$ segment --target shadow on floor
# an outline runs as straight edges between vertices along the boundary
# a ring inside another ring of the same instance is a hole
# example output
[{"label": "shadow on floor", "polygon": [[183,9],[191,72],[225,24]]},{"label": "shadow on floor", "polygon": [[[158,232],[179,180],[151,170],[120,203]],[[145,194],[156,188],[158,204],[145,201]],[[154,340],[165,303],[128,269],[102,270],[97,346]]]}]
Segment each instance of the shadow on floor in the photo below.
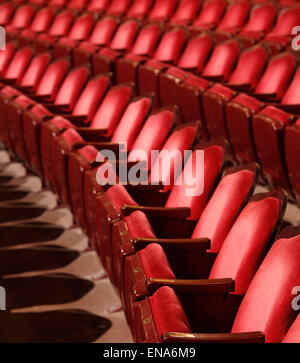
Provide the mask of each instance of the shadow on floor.
[{"label": "shadow on floor", "polygon": [[106,318],[89,313],[83,310],[62,310],[58,311],[54,311],[38,313],[18,313],[0,312],[0,319],[2,328],[0,331],[0,343],[28,343],[32,342],[37,343],[84,343],[93,342],[106,332],[112,325],[110,321]]},{"label": "shadow on floor", "polygon": [[34,306],[49,305],[68,303],[78,300],[87,294],[95,286],[90,280],[82,279],[70,274],[62,274],[57,273],[26,277],[16,277],[0,278],[0,286],[4,287],[6,291],[6,305],[9,310]]},{"label": "shadow on floor", "polygon": [[66,266],[78,258],[81,252],[75,250],[53,245],[48,245],[46,246],[39,246],[27,248],[13,249],[1,249],[0,256],[0,276],[7,275],[17,274],[36,271],[44,271],[54,269],[58,269]]}]

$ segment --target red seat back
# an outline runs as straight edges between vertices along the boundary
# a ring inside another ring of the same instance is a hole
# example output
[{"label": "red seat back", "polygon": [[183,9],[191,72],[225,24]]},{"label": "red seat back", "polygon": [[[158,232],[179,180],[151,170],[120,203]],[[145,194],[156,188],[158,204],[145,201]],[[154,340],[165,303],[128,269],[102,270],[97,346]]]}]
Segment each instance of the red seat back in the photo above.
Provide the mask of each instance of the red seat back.
[{"label": "red seat back", "polygon": [[173,16],[171,17],[170,22],[176,24],[187,24],[192,21],[194,20],[197,15],[202,4],[202,0],[184,0],[179,3],[179,4]]},{"label": "red seat back", "polygon": [[140,55],[146,55],[150,57],[153,55],[156,46],[160,38],[162,30],[161,26],[158,24],[150,24],[150,25],[143,27],[137,37],[130,52],[130,53]]},{"label": "red seat back", "polygon": [[211,270],[209,277],[210,279],[227,278],[232,278],[235,282],[235,293],[242,294],[246,292],[256,272],[266,253],[269,243],[272,243],[276,236],[279,221],[281,221],[286,205],[285,195],[281,190],[264,194],[258,194],[252,198],[240,214],[229,233],[222,246]]},{"label": "red seat back", "polygon": [[149,12],[153,4],[153,1],[155,0],[134,0],[131,6],[126,15],[131,18],[144,18]]},{"label": "red seat back", "polygon": [[240,47],[239,43],[235,40],[230,40],[216,46],[210,58],[202,72],[202,76],[213,78],[219,78],[224,81],[228,79],[234,67],[240,52]]},{"label": "red seat back", "polygon": [[141,128],[146,118],[151,110],[153,101],[152,97],[138,97],[137,99],[132,101],[127,107],[113,135],[110,142],[123,143],[127,143],[127,150],[130,151],[135,140],[137,135]]},{"label": "red seat back", "polygon": [[133,90],[131,85],[119,85],[111,88],[105,97],[97,111],[94,117],[90,127],[93,128],[102,128],[107,129],[107,136],[111,136],[113,133],[122,115],[132,96]]},{"label": "red seat back", "polygon": [[274,4],[270,3],[266,3],[264,4],[260,4],[254,7],[253,8],[251,12],[249,20],[243,28],[240,34],[246,34],[250,32],[256,32],[269,31],[271,28],[273,24],[274,20],[276,16],[276,8]]},{"label": "red seat back", "polygon": [[204,4],[197,19],[194,21],[193,26],[200,27],[207,27],[209,28],[218,24],[223,15],[225,11],[227,6],[226,1],[222,0],[209,0],[204,3]]},{"label": "red seat back", "polygon": [[[185,165],[181,181],[181,185],[175,185],[170,194],[165,205],[167,207],[191,207],[191,212],[190,219],[194,220],[199,218],[205,207],[215,187],[223,168],[226,152],[223,145],[209,144],[203,148],[196,148]],[[199,159],[199,152],[204,151],[203,159]]]},{"label": "red seat back", "polygon": [[35,11],[33,6],[28,4],[29,5],[23,5],[18,8],[15,13],[11,22],[10,21],[10,26],[19,29],[28,27],[31,21]]},{"label": "red seat back", "polygon": [[264,94],[268,94],[273,95],[276,100],[280,99],[283,95],[294,72],[296,60],[293,54],[289,53],[282,53],[271,58],[267,68],[260,80],[255,90],[255,93]]},{"label": "red seat back", "polygon": [[32,58],[33,54],[33,50],[31,47],[27,47],[19,50],[15,53],[6,70],[4,76],[4,78],[9,79],[16,79],[18,83],[19,82],[23,76],[26,69]]},{"label": "red seat back", "polygon": [[98,21],[95,26],[89,38],[89,42],[100,45],[107,46],[108,46],[118,25],[118,21],[115,17],[109,16],[107,16]]},{"label": "red seat back", "polygon": [[231,168],[227,170],[216,189],[204,210],[196,226],[192,235],[192,238],[209,238],[211,242],[210,251],[214,253],[218,253],[224,241],[241,210],[252,194],[255,187],[258,174],[258,170],[256,164],[249,164],[248,167]]},{"label": "red seat back", "polygon": [[231,29],[240,29],[244,24],[247,19],[250,9],[250,3],[245,1],[236,1],[229,5],[222,19],[217,28],[217,30],[220,30],[225,31]]},{"label": "red seat back", "polygon": [[87,122],[91,121],[99,105],[107,91],[110,84],[110,78],[105,75],[98,75],[89,80],[78,99],[76,103],[72,112],[73,115],[86,115]]},{"label": "red seat back", "polygon": [[177,0],[158,0],[160,1],[156,1],[148,17],[148,20],[152,20],[165,21],[165,20],[170,18],[175,9],[178,2]]},{"label": "red seat back", "polygon": [[300,273],[299,269],[300,251],[300,237],[296,236],[288,239],[281,239],[275,242],[272,248],[258,270],[243,300],[238,312],[232,329],[232,333],[255,331],[262,331],[265,335],[265,341],[268,343],[277,343],[281,342],[294,319],[297,313],[292,307],[292,300],[295,296],[291,294],[295,286],[300,286]]},{"label": "red seat back", "polygon": [[187,35],[185,30],[180,28],[176,28],[172,30],[165,33],[162,38],[154,54],[153,58],[160,61],[177,63],[182,49],[187,39]]},{"label": "red seat back", "polygon": [[86,13],[77,18],[74,23],[68,35],[69,38],[76,40],[82,40],[87,39],[94,24],[95,19],[93,14]]},{"label": "red seat back", "polygon": [[54,36],[62,36],[66,35],[74,19],[74,13],[70,10],[65,10],[61,12],[55,17],[55,18],[48,32],[49,35]]},{"label": "red seat back", "polygon": [[47,31],[53,18],[55,14],[55,10],[53,8],[48,7],[44,8],[43,8],[36,13],[32,22],[30,26],[30,30],[36,32],[43,32]]}]

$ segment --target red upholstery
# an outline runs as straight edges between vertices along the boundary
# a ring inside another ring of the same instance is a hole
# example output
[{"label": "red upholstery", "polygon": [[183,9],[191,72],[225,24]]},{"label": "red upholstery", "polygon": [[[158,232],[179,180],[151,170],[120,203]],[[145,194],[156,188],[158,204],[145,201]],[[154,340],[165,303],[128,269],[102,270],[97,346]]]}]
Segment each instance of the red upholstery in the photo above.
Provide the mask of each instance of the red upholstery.
[{"label": "red upholstery", "polygon": [[132,93],[132,88],[129,86],[116,86],[109,91],[102,102],[95,115],[91,123],[90,127],[95,129],[100,128],[107,129],[106,136],[111,136],[115,129],[119,120],[123,113],[125,108],[130,100]]},{"label": "red upholstery", "polygon": [[239,43],[235,40],[230,40],[216,46],[214,49],[212,54],[208,62],[204,68],[202,72],[202,76],[207,77],[218,78],[223,81],[227,81],[232,71],[240,51]]},{"label": "red upholstery", "polygon": [[8,2],[7,2],[0,5],[0,24],[2,25],[6,25],[10,20],[13,14],[15,8],[13,4]]},{"label": "red upholstery", "polygon": [[[218,145],[204,148],[204,164],[199,169],[196,162],[197,155],[196,150],[189,159],[183,172],[183,178],[184,182],[183,185],[175,185],[172,190],[165,205],[167,207],[191,207],[191,213],[190,218],[195,219],[199,218],[205,207],[215,186],[223,166],[224,158],[224,150]],[[201,175],[204,175],[204,184],[201,183]],[[188,173],[189,177],[185,177],[185,173]],[[193,169],[192,176],[189,172]]]},{"label": "red upholstery", "polygon": [[186,157],[185,152],[191,149],[193,145],[193,143],[197,136],[198,130],[197,123],[196,125],[184,126],[179,129],[174,131],[167,140],[159,154],[157,149],[157,160],[151,160],[152,165],[150,178],[149,180],[151,184],[159,183],[162,182],[165,186],[165,190],[168,190],[172,188],[178,177],[181,172],[183,163]]},{"label": "red upholstery", "polygon": [[275,95],[272,97],[276,100],[279,100],[283,95],[286,89],[293,74],[295,65],[295,57],[290,53],[282,53],[278,55],[273,57],[272,57],[265,72],[259,82],[254,92],[257,94]]},{"label": "red upholstery", "polygon": [[118,15],[120,16],[127,12],[132,1],[133,0],[121,0],[123,1],[117,0],[112,0],[107,10],[107,14],[114,15]]},{"label": "red upholstery", "polygon": [[19,50],[15,53],[6,70],[4,74],[4,79],[14,79],[19,83],[24,74],[25,71],[32,58],[33,54],[33,50],[31,48],[27,47]]},{"label": "red upholstery", "polygon": [[0,52],[0,74],[2,78],[4,74],[9,63],[12,57],[16,50],[16,43],[12,42],[6,44],[6,48],[5,52],[3,51]]},{"label": "red upholstery", "polygon": [[169,19],[177,5],[177,0],[159,0],[161,1],[156,1],[152,9],[149,14],[148,19],[149,20],[156,21],[154,20],[163,21]]},{"label": "red upholstery", "polygon": [[125,221],[128,228],[128,230],[130,234],[133,239],[138,237],[151,238],[155,238],[155,235],[153,230],[146,216],[143,212],[139,211],[134,212],[130,214],[132,215],[125,217]]},{"label": "red upholstery", "polygon": [[279,216],[280,206],[278,199],[270,196],[258,201],[250,201],[239,216],[225,240],[216,259],[209,276],[210,279],[232,277],[235,281],[235,292],[241,294],[245,293],[263,258],[272,232],[276,225]]},{"label": "red upholstery", "polygon": [[203,28],[211,28],[218,24],[223,15],[226,8],[226,1],[222,0],[210,0],[205,2],[198,17],[196,19],[193,24],[193,26]]},{"label": "red upholstery", "polygon": [[254,185],[255,174],[249,170],[243,169],[232,174],[226,175],[222,178],[216,189],[204,210],[196,226],[192,235],[192,238],[209,238],[211,242],[210,252],[218,253],[224,241],[249,195]]},{"label": "red upholstery", "polygon": [[254,331],[261,331],[265,334],[267,343],[272,343],[281,342],[297,313],[292,308],[292,299],[295,297],[291,294],[294,286],[299,286],[300,279],[298,267],[300,255],[300,242],[299,235],[293,238],[278,240],[274,245],[256,274],[241,305],[237,315],[232,329],[232,333]]},{"label": "red upholstery", "polygon": [[[185,315],[180,301],[172,289],[168,287],[161,287],[153,296],[149,298],[149,301],[155,324],[159,338],[161,337],[163,333],[173,331],[184,333],[188,333],[191,332],[190,326]],[[161,306],[164,306],[164,309],[161,309]]]},{"label": "red upholstery", "polygon": [[111,142],[127,142],[127,150],[131,150],[133,144],[139,131],[151,108],[151,98],[141,98],[129,104],[122,117],[111,139]]},{"label": "red upholstery", "polygon": [[152,0],[134,0],[126,15],[127,15],[128,18],[138,18],[142,19],[147,16],[152,6],[154,1]]},{"label": "red upholstery", "polygon": [[289,329],[282,342],[283,343],[298,343],[300,338],[300,320],[299,315]]},{"label": "red upholstery", "polygon": [[[174,120],[176,119],[176,116],[172,110],[159,110],[150,116],[145,123],[141,131],[136,139],[128,156],[128,161],[144,160],[144,157],[147,153],[148,159],[148,169],[151,165],[151,150],[160,150],[174,124]],[[142,157],[140,151],[142,150],[143,152]],[[155,135],[155,137],[150,137],[150,135]]]},{"label": "red upholstery", "polygon": [[171,18],[170,21],[171,24],[176,24],[187,25],[192,21],[194,20],[198,13],[202,3],[202,0],[184,0],[179,3],[175,13],[174,14]]},{"label": "red upholstery", "polygon": [[298,91],[300,82],[300,68],[298,68],[290,84],[281,101],[282,104],[287,105],[299,105],[300,103]]}]

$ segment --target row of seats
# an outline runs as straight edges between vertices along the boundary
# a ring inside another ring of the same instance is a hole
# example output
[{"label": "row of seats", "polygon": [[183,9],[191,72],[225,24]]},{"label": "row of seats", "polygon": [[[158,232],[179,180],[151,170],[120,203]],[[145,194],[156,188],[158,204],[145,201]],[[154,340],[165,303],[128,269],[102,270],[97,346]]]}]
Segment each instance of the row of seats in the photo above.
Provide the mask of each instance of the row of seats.
[{"label": "row of seats", "polygon": [[[45,185],[56,192],[61,202],[71,209],[77,222],[86,232],[122,302],[126,318],[136,342],[284,342],[299,341],[299,322],[292,304],[292,289],[300,283],[297,267],[300,251],[299,229],[281,229],[288,198],[283,189],[274,189],[267,193],[254,194],[257,182],[266,178],[273,184],[284,187],[291,194],[298,188],[282,183],[281,175],[287,175],[288,157],[284,161],[284,149],[288,144],[294,173],[297,178],[297,125],[289,112],[297,112],[297,57],[289,50],[275,49],[264,42],[251,46],[242,41],[240,30],[235,26],[236,37],[216,42],[217,32],[210,31],[189,38],[184,27],[172,26],[172,16],[163,32],[161,23],[140,24],[136,19],[119,20],[108,15],[100,19],[101,33],[106,28],[109,41],[92,49],[84,60],[76,62],[79,49],[88,50],[91,42],[72,42],[87,39],[95,21],[92,14],[73,14],[66,36],[57,38],[57,34],[44,34],[27,33],[28,43],[36,45],[17,48],[28,27],[20,32],[10,27],[13,41],[8,43],[6,51],[0,54],[0,138],[11,154],[44,180]],[[14,203],[8,221],[36,217],[43,209]],[[262,17],[265,22],[273,16],[273,25],[276,10],[275,3],[239,1],[228,5],[224,20],[231,6],[239,5],[268,10]],[[211,6],[213,16],[218,8],[225,10],[223,1],[211,0],[203,3],[199,15]],[[247,148],[250,143],[256,157],[247,159],[237,146]],[[130,170],[138,183],[128,183],[122,170]],[[69,35],[81,30],[82,21],[87,35],[77,38]],[[115,46],[115,42],[128,43],[128,49]],[[192,1],[184,0],[178,6],[177,11]],[[297,7],[291,10],[281,10],[297,15]],[[47,229],[36,225],[35,229],[45,233]],[[283,143],[283,137],[290,137],[293,142]],[[168,154],[176,150],[170,163]],[[227,21],[236,20],[232,12]],[[257,105],[254,111],[246,109]],[[126,145],[127,152],[120,152]],[[44,49],[39,44],[48,44]]]}]

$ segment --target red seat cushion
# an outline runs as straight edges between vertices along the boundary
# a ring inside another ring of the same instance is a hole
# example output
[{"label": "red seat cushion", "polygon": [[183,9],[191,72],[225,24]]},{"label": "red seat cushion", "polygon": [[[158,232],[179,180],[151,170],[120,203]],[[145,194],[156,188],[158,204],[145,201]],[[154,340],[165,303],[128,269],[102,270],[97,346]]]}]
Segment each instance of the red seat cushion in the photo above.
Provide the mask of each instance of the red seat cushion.
[{"label": "red seat cushion", "polygon": [[218,253],[224,241],[239,213],[253,184],[254,174],[249,170],[242,170],[235,173],[223,177],[202,214],[193,233],[192,238],[209,238],[211,242],[210,252]]},{"label": "red seat cushion", "polygon": [[267,343],[278,343],[282,341],[297,313],[292,307],[292,301],[295,297],[292,293],[295,286],[300,286],[300,271],[299,267],[300,255],[300,235],[292,238],[278,240],[273,246],[257,272],[239,309],[232,329],[232,333],[259,331],[263,332]]},{"label": "red seat cushion", "polygon": [[145,213],[144,213],[140,211],[136,211],[132,213],[131,212],[130,216],[126,217],[125,220],[126,223],[130,234],[132,239],[139,238],[156,238],[156,237],[152,228]]},{"label": "red seat cushion", "polygon": [[139,257],[141,261],[146,278],[159,278],[174,279],[176,278],[172,270],[168,260],[163,249],[161,245],[155,243],[151,243],[145,248],[138,252]]},{"label": "red seat cushion", "polygon": [[125,204],[130,205],[137,205],[136,203],[123,185],[117,184],[108,189],[106,193],[112,203],[113,203],[119,213],[121,211],[121,207]]},{"label": "red seat cushion", "polygon": [[241,213],[225,240],[212,268],[209,279],[227,278],[231,278],[235,280],[235,292],[242,294],[246,292],[249,285],[264,256],[271,234],[275,226],[279,216],[279,200],[273,197],[267,197],[261,200],[249,202]]},{"label": "red seat cushion", "polygon": [[191,329],[184,312],[180,301],[173,290],[168,287],[163,287],[157,290],[155,294],[149,298],[149,301],[153,316],[155,325],[158,333],[159,338],[161,338],[162,334],[166,332],[173,332],[190,333]]}]

